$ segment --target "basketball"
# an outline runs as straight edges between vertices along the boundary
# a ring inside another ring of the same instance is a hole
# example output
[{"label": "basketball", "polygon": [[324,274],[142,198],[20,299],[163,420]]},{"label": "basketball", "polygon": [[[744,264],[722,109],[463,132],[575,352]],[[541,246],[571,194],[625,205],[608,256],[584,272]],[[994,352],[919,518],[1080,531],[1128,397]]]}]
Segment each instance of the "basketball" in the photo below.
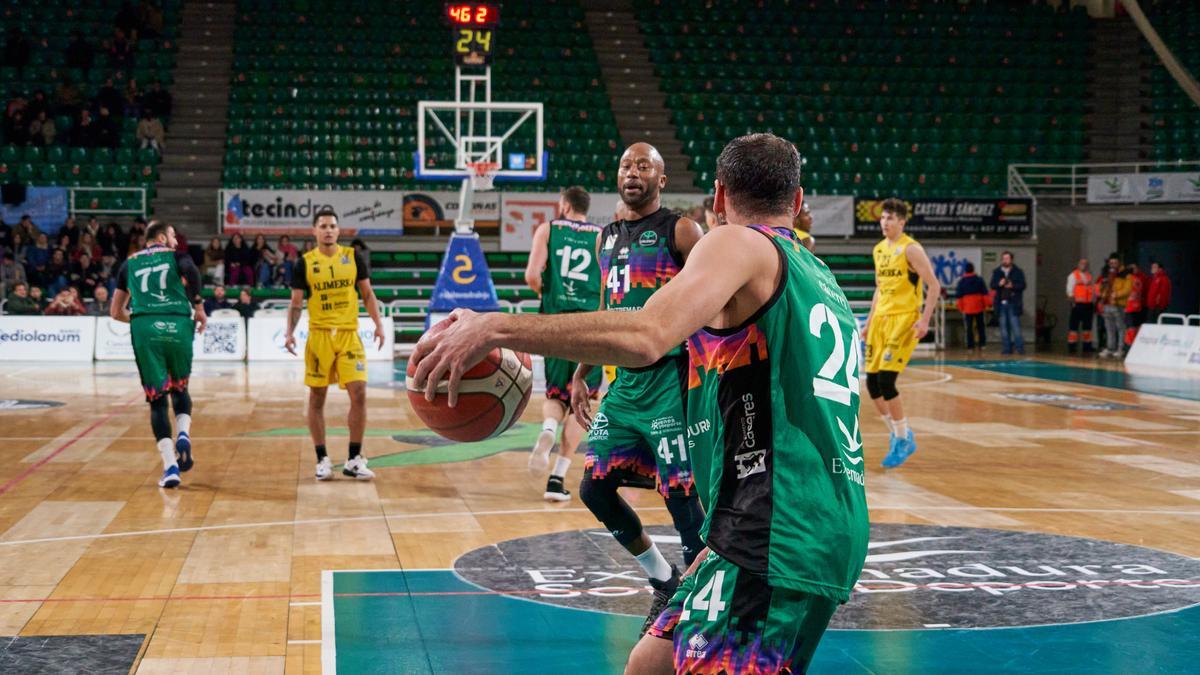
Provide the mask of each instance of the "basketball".
[{"label": "basketball", "polygon": [[506,431],[519,419],[530,399],[533,377],[530,355],[503,348],[492,349],[484,359],[465,372],[460,385],[457,407],[449,407],[443,381],[433,402],[426,401],[424,390],[417,389],[412,378],[415,371],[414,362],[410,360],[406,372],[406,386],[410,403],[417,415],[431,430],[448,439],[461,442],[474,442],[492,438]]}]

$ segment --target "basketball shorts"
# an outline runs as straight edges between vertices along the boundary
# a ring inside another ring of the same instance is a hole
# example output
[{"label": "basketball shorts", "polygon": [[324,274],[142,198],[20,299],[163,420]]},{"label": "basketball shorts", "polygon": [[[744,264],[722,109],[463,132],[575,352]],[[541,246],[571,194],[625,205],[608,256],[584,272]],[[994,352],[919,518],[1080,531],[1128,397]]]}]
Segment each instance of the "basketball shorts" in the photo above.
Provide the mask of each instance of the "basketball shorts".
[{"label": "basketball shorts", "polygon": [[367,382],[366,358],[365,351],[356,329],[311,329],[305,348],[305,385],[309,387],[326,387],[335,382],[344,390],[349,382]]},{"label": "basketball shorts", "polygon": [[866,337],[865,371],[870,374],[882,371],[903,372],[909,362],[919,340],[912,328],[914,323],[920,318],[917,313],[874,316]]},{"label": "basketball shorts", "polygon": [[687,449],[685,402],[687,367],[686,356],[670,359],[644,370],[622,369],[600,404],[586,439],[585,471],[590,471],[594,480],[615,476],[625,485],[636,487],[654,487],[663,497],[691,495],[695,488],[691,464]]},{"label": "basketball shorts", "polygon": [[193,356],[193,338],[195,327],[194,321],[189,317],[178,315],[144,315],[131,318],[130,334],[136,363],[147,402],[156,400],[168,392],[186,390],[190,375]]},{"label": "basketball shorts", "polygon": [[[546,357],[544,361],[546,382],[546,395],[547,399],[560,401],[570,409],[571,384],[577,363],[550,357]],[[602,370],[598,368],[593,368],[586,379],[590,395],[594,397],[598,394],[601,382]]]},{"label": "basketball shorts", "polygon": [[816,648],[838,604],[834,599],[769,585],[764,576],[750,573],[711,551],[694,573],[682,580],[676,593],[649,631],[655,637],[673,640],[674,668],[677,673],[743,675],[805,672]]}]

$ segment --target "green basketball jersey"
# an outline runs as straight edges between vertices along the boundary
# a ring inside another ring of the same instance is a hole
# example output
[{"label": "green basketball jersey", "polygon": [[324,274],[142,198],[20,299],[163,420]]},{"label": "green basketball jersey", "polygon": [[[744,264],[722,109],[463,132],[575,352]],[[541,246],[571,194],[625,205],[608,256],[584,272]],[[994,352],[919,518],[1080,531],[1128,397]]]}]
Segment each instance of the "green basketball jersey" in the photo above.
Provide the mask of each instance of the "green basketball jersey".
[{"label": "green basketball jersey", "polygon": [[862,444],[859,428],[859,343],[855,318],[830,269],[796,242],[792,233],[755,225],[751,227],[772,239],[785,269],[778,288],[767,304],[744,325],[729,329],[702,329],[689,339],[688,438],[699,488],[706,499],[705,543],[714,551],[740,567],[766,576],[772,585],[846,601],[864,565],[868,535]]},{"label": "green basketball jersey", "polygon": [[177,264],[174,250],[159,246],[150,246],[129,256],[125,263],[124,282],[130,296],[131,316],[151,314],[173,314],[191,317],[192,307]]},{"label": "green basketball jersey", "polygon": [[600,231],[600,227],[591,223],[562,219],[555,219],[549,223],[548,259],[542,274],[542,312],[549,314],[578,311],[594,311],[599,308],[600,294],[600,271],[596,253],[596,244]]},{"label": "green basketball jersey", "polygon": [[[675,226],[680,217],[678,213],[666,208],[662,208],[652,214],[635,221],[618,220],[607,225],[601,234],[600,264],[604,285],[603,292],[604,308],[616,311],[634,311],[642,308],[656,290],[662,287],[682,269],[683,261],[675,246]],[[669,352],[667,356],[676,356],[682,353],[682,344]]]}]

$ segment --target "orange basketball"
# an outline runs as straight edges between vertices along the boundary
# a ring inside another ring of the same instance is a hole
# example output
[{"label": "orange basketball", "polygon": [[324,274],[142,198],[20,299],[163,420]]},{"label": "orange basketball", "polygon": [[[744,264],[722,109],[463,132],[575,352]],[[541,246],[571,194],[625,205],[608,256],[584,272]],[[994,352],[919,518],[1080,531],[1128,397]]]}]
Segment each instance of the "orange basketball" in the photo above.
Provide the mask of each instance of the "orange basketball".
[{"label": "orange basketball", "polygon": [[410,403],[420,419],[431,429],[447,439],[463,442],[479,441],[494,437],[509,429],[519,418],[529,401],[532,388],[532,364],[529,355],[504,348],[497,348],[465,373],[460,384],[457,406],[453,408],[448,407],[445,381],[440,384],[434,402],[425,400],[424,391],[416,388],[412,377],[415,370],[414,362],[410,360],[406,373],[406,386]]}]

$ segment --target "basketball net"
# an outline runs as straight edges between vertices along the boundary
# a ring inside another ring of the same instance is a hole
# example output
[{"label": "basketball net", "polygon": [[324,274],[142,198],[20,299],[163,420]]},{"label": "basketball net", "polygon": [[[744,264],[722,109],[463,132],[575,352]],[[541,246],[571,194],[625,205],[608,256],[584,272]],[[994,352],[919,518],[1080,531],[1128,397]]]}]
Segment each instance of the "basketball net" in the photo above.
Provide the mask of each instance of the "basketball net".
[{"label": "basketball net", "polygon": [[482,161],[478,162],[466,162],[473,190],[478,191],[489,191],[493,190],[493,182],[500,165],[495,162]]}]

